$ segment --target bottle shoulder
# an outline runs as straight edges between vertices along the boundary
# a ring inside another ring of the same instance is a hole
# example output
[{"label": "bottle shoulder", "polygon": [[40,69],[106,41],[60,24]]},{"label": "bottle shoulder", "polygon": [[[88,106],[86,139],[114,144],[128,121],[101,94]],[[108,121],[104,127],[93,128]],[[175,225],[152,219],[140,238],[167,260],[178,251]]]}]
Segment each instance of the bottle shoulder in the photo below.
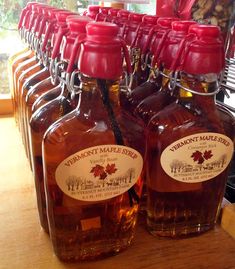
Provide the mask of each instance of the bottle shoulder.
[{"label": "bottle shoulder", "polygon": [[[207,132],[213,132],[224,133],[224,130],[219,123],[218,118],[215,118],[212,122],[210,117],[201,113],[195,113],[195,111],[187,109],[186,107],[177,102],[169,105],[161,111],[151,118],[147,128],[148,132],[148,135],[152,136],[161,136],[161,139],[170,140],[178,139],[182,137],[196,133]],[[216,114],[213,116],[218,117],[218,115]]]}]

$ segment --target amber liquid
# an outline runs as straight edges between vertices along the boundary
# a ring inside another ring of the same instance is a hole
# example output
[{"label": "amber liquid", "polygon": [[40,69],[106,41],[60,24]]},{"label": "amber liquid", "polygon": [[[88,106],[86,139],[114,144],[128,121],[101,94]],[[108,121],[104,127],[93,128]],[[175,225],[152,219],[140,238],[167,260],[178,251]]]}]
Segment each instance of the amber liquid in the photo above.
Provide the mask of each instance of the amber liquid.
[{"label": "amber liquid", "polygon": [[[150,232],[154,235],[176,237],[194,234],[198,234],[214,227],[216,221],[223,196],[227,177],[227,169],[217,176],[207,181],[196,183],[190,183],[178,182],[167,175],[160,164],[160,158],[163,151],[167,146],[183,137],[197,133],[206,132],[224,133],[224,130],[213,97],[202,97],[186,93],[185,96],[180,98],[177,103],[174,103],[168,106],[152,118],[148,126],[147,151],[146,164],[147,162],[146,172],[148,192],[147,213],[147,225]],[[200,85],[196,84],[195,88],[202,88]]]},{"label": "amber liquid", "polygon": [[[27,111],[27,105],[28,95],[36,89],[38,84],[39,83],[50,76],[50,74],[47,68],[42,65],[39,66],[39,71],[30,75],[31,72],[26,73],[26,76],[24,77],[25,81],[22,87],[21,94],[21,105],[22,121],[21,119],[22,125],[22,135],[24,139],[27,155],[30,161],[30,154],[29,143],[28,130]],[[30,163],[31,165],[31,160]]]},{"label": "amber liquid", "polygon": [[32,160],[33,172],[35,183],[37,198],[37,202],[40,220],[41,225],[44,230],[48,233],[48,223],[46,209],[46,203],[44,186],[44,182],[42,160],[42,143],[43,137],[46,131],[54,122],[70,112],[76,108],[78,99],[78,96],[75,96],[72,100],[66,89],[64,89],[60,96],[53,100],[49,102],[37,110],[33,114],[30,121],[30,125],[28,129],[29,140],[31,149],[31,156]]},{"label": "amber liquid", "polygon": [[8,62],[8,71],[10,91],[12,99],[13,109],[15,119],[16,117],[15,118],[16,111],[16,107],[14,91],[13,73],[14,72],[17,65],[20,61],[20,58],[21,60],[24,54],[25,56],[28,51],[28,48],[26,48],[9,57]]},{"label": "amber liquid", "polygon": [[159,88],[152,94],[148,96],[142,101],[140,102],[134,111],[135,116],[136,115],[144,121],[145,125],[147,125],[149,121],[152,117],[166,106],[175,101],[176,99],[173,92],[169,90],[168,85],[169,80],[165,78],[162,80],[162,84],[160,90]]},{"label": "amber liquid", "polygon": [[37,92],[38,97],[35,101],[34,103],[33,101],[32,109],[30,113],[32,114],[38,109],[45,104],[52,100],[56,98],[61,94],[61,90],[62,90],[60,85],[58,85],[54,87],[51,89],[47,89],[49,90],[41,94],[41,91],[39,95]]},{"label": "amber liquid", "polygon": [[20,121],[21,119],[21,91],[22,83],[20,86],[19,82],[19,78],[20,80],[26,70],[31,67],[37,64],[37,60],[33,57],[28,59],[19,65],[16,69],[14,75],[14,82],[15,98],[17,106],[17,112],[18,110],[17,116],[17,120],[19,124],[19,128],[21,132],[22,128],[22,125]]},{"label": "amber liquid", "polygon": [[18,117],[19,119],[18,112],[18,94],[17,83],[18,75],[16,75],[17,70],[19,70],[19,69],[25,61],[26,61],[33,58],[34,57],[34,53],[31,51],[27,51],[27,52],[23,54],[18,56],[14,61],[12,64],[11,72],[12,74],[13,93],[13,97],[14,113],[15,119],[18,124]]},{"label": "amber liquid", "polygon": [[[138,208],[138,203],[134,201],[130,206],[130,198],[128,192],[113,198],[101,201],[87,202],[69,198],[58,186],[55,179],[55,172],[58,165],[67,157],[83,149],[97,145],[117,144],[109,113],[101,98],[102,87],[97,84],[96,80],[83,78],[83,90],[81,98],[81,104],[77,109],[65,116],[50,127],[44,137],[43,147],[44,151],[44,161],[46,194],[48,205],[48,215],[50,230],[50,235],[56,255],[62,260],[69,261],[93,259],[102,258],[119,252],[128,247],[133,238]],[[117,99],[113,108],[125,145],[129,146],[143,152],[144,148],[143,142],[143,128],[127,115],[121,114]],[[109,89],[109,96],[112,101],[118,97],[118,83],[106,81]],[[86,222],[93,219],[98,219],[100,224],[97,228],[83,229],[81,224],[83,220]],[[140,196],[141,188],[141,179],[133,186],[137,195]]]},{"label": "amber liquid", "polygon": [[151,95],[158,91],[160,89],[161,81],[160,77],[159,77],[158,81],[153,80],[149,80],[136,87],[137,88],[133,89],[127,98],[125,98],[122,104],[122,107],[126,110],[133,114],[136,108],[139,104],[141,102],[146,98]]}]

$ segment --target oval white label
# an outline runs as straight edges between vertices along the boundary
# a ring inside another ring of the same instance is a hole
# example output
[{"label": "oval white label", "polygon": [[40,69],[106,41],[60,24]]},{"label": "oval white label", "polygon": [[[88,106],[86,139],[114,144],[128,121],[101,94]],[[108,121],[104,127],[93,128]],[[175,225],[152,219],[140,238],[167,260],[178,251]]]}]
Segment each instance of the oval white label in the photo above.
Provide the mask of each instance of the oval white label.
[{"label": "oval white label", "polygon": [[233,141],[227,136],[217,133],[211,133],[200,133],[188,136],[176,141],[168,146],[162,153],[160,160],[161,165],[164,171],[172,178],[178,181],[186,183],[194,183],[206,181],[215,177],[224,171],[229,164],[233,155]]},{"label": "oval white label", "polygon": [[111,198],[119,195],[127,191],[136,183],[140,176],[143,165],[143,159],[139,152],[129,147],[116,145],[100,145],[102,146],[91,147],[71,155],[59,164],[56,170],[55,176],[57,184],[64,193],[75,199],[85,201],[99,201]]}]

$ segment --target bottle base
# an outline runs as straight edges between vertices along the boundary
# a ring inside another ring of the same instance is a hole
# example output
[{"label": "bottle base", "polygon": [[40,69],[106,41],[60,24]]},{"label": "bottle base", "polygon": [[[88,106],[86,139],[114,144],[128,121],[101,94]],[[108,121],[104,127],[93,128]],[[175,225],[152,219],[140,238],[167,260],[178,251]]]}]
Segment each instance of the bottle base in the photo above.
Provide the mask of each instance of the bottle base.
[{"label": "bottle base", "polygon": [[180,238],[194,236],[198,235],[214,228],[215,224],[215,222],[207,224],[195,223],[196,224],[175,223],[171,225],[164,223],[158,223],[154,222],[149,219],[147,219],[147,228],[150,233],[154,236],[167,237],[176,238]]},{"label": "bottle base", "polygon": [[116,255],[121,252],[128,248],[131,244],[133,237],[131,239],[125,240],[114,240],[116,241],[111,240],[109,241],[105,240],[105,241],[101,240],[100,242],[94,242],[79,244],[78,245],[77,249],[72,248],[71,252],[66,246],[66,252],[62,245],[61,247],[54,250],[56,255],[62,262],[66,262],[70,263],[75,262],[81,262],[98,260],[106,258],[112,256]]}]

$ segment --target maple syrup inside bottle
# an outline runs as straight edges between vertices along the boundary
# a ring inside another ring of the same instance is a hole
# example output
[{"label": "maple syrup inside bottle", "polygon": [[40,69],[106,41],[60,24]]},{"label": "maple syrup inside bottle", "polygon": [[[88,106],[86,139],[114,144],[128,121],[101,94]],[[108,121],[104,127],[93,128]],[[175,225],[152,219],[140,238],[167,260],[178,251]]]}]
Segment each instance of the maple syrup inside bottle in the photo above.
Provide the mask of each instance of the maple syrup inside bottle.
[{"label": "maple syrup inside bottle", "polygon": [[233,154],[233,141],[225,134],[224,124],[221,120],[219,112],[215,103],[215,95],[218,91],[218,77],[224,66],[224,55],[223,44],[220,38],[220,29],[215,26],[201,25],[193,29],[198,36],[188,46],[182,62],[181,84],[177,101],[169,105],[155,115],[150,121],[147,128],[148,135],[147,139],[146,172],[148,194],[147,209],[147,225],[150,232],[154,235],[177,237],[202,233],[214,227],[219,213],[228,174],[228,166]]},{"label": "maple syrup inside bottle", "polygon": [[[143,83],[139,82],[135,82],[131,87],[132,91],[121,98],[122,105],[126,110],[133,114],[138,104],[147,97],[152,94],[160,90],[162,82],[162,77],[158,73],[157,76],[155,70],[159,68],[161,70],[161,65],[158,66],[153,63],[154,56],[157,60],[162,49],[168,32],[171,28],[172,22],[178,20],[175,18],[159,18],[156,25],[151,29],[148,37],[139,57],[139,61],[135,66],[135,74],[141,74],[140,76],[138,75],[141,79]],[[147,81],[143,81],[144,80],[143,73],[146,79],[148,77]],[[136,77],[134,74],[134,82]]]},{"label": "maple syrup inside bottle", "polygon": [[139,25],[135,31],[136,32],[132,39],[130,46],[130,55],[132,60],[132,64],[133,70],[131,87],[132,91],[134,89],[143,83],[147,81],[149,75],[149,71],[148,68],[144,69],[142,68],[141,63],[142,57],[145,57],[144,52],[145,46],[147,46],[148,38],[150,33],[152,29],[156,23],[158,18],[155,16],[154,16],[147,15],[143,16],[142,21]]},{"label": "maple syrup inside bottle", "polygon": [[[48,129],[43,140],[43,158],[45,173],[45,183],[48,206],[48,215],[50,230],[50,235],[56,255],[62,260],[66,261],[98,259],[115,254],[128,247],[133,238],[138,208],[138,203],[142,182],[140,176],[136,178],[136,182],[128,191],[124,191],[119,194],[103,199],[84,200],[80,198],[73,198],[62,190],[58,185],[56,177],[56,172],[61,163],[71,155],[94,147],[116,147],[120,145],[135,149],[143,153],[144,148],[143,141],[143,129],[137,122],[135,118],[123,113],[120,107],[119,96],[119,90],[121,70],[121,55],[117,39],[118,29],[114,24],[104,23],[91,23],[87,25],[88,38],[83,47],[79,69],[88,73],[98,69],[100,79],[83,74],[81,76],[81,98],[80,105],[73,111],[59,120]],[[105,66],[101,61],[92,61],[93,69],[87,69],[88,64],[90,44],[97,48],[96,57],[102,50],[104,62],[117,58],[116,56],[120,57],[116,79],[105,78],[110,71]],[[98,164],[90,171],[106,185],[107,175]],[[113,162],[110,173],[116,174],[115,163]],[[83,171],[77,170],[75,176],[82,176]],[[129,167],[116,167],[124,172]],[[92,44],[96,37],[99,44]],[[93,181],[91,173],[87,180]],[[110,38],[109,47],[105,44]],[[92,189],[88,196],[92,195]],[[95,32],[97,37],[92,36]]]},{"label": "maple syrup inside bottle", "polygon": [[[26,104],[27,109],[26,116],[28,122],[33,112],[34,112],[40,107],[50,101],[54,99],[60,95],[63,87],[57,80],[54,74],[50,74],[50,77],[44,80],[28,93],[26,99],[27,99]],[[68,34],[69,29],[66,20],[69,20],[73,18],[79,18],[80,16],[68,11],[60,11],[56,13],[57,24],[58,22],[57,28],[55,27],[54,31],[58,30],[54,34],[53,38],[55,43],[53,47],[52,54],[52,59],[56,65],[60,60],[61,54],[63,50],[63,44],[65,39]],[[63,63],[58,69],[59,73],[64,69]],[[56,29],[59,27],[59,30]],[[76,34],[76,30],[74,34]],[[61,50],[60,48],[61,45]]]},{"label": "maple syrup inside bottle", "polygon": [[[31,165],[32,167],[32,163],[30,153],[30,149],[29,136],[28,131],[29,121],[32,115],[32,106],[38,97],[44,93],[52,89],[56,89],[60,87],[61,92],[62,90],[61,84],[57,80],[52,82],[51,77],[49,70],[49,64],[48,59],[45,61],[45,67],[41,70],[27,79],[23,86],[22,93],[23,93],[22,106],[24,138],[26,147]],[[57,29],[55,24],[54,26],[54,34],[50,33],[51,27],[48,27],[46,31],[53,36],[52,42],[45,40],[44,41],[48,43],[46,47],[48,48],[44,51],[42,55],[42,59],[45,58],[44,54],[49,56],[53,55],[54,50],[51,52],[52,47],[57,47],[57,42],[60,43],[63,35],[59,36],[56,32]],[[67,33],[66,28],[67,26],[65,22],[67,17],[73,13],[67,11],[53,10],[53,15],[59,17],[57,23],[60,21],[60,29],[58,32],[63,30],[63,33],[66,34]],[[54,20],[54,24],[56,23]],[[58,37],[58,41],[56,37]],[[48,35],[48,33],[45,34]]]},{"label": "maple syrup inside bottle", "polygon": [[[18,113],[18,101],[17,103],[18,98],[17,81],[18,75],[16,75],[16,71],[20,72],[19,71],[19,69],[16,69],[21,65],[22,67],[23,62],[33,58],[35,55],[33,51],[29,48],[26,51],[16,57],[12,63],[11,69],[12,79],[13,95],[14,113],[16,122],[18,123],[19,118]],[[21,38],[26,40],[27,32],[29,31],[29,27],[30,17],[32,10],[32,5],[36,4],[34,3],[28,3],[26,7],[22,12],[19,23],[18,28],[20,32],[21,36]]]},{"label": "maple syrup inside bottle", "polygon": [[151,117],[167,105],[175,101],[176,99],[173,91],[169,87],[169,78],[174,72],[177,67],[177,63],[175,62],[179,61],[180,56],[180,52],[183,46],[182,41],[187,37],[190,26],[195,25],[195,22],[191,21],[177,21],[172,23],[172,30],[168,34],[164,42],[163,42],[161,51],[159,55],[160,60],[159,61],[163,67],[163,73],[162,84],[160,90],[156,91],[152,94],[148,96],[140,102],[134,111],[134,113],[140,117],[144,122],[147,125]]},{"label": "maple syrup inside bottle", "polygon": [[[19,109],[19,125],[24,145],[25,145],[26,155],[29,156],[29,154],[28,150],[26,146],[26,143],[24,131],[24,124],[23,119],[24,121],[23,110],[23,102],[22,98],[25,98],[25,95],[23,91],[23,86],[26,80],[30,77],[35,73],[43,69],[44,67],[40,61],[38,56],[36,52],[35,51],[35,56],[32,58],[24,62],[21,67],[19,66],[18,66],[15,74],[16,88],[17,93],[16,97]],[[27,39],[31,48],[34,48],[34,41],[36,37],[36,33],[37,31],[38,33],[40,24],[39,23],[39,19],[41,18],[39,13],[35,13],[32,17],[30,23],[30,24],[34,26],[30,28],[31,32],[29,34],[31,37]],[[37,7],[43,7],[45,6],[39,4],[38,6],[37,4],[32,6],[36,10]]]}]

